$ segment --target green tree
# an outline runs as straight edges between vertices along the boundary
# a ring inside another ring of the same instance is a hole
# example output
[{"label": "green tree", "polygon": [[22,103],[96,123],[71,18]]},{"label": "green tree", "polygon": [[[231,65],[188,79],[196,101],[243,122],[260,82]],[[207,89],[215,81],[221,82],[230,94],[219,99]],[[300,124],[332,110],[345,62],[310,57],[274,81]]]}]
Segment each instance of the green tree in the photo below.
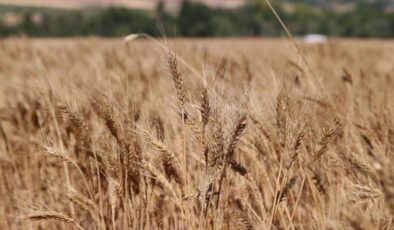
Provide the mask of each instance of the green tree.
[{"label": "green tree", "polygon": [[192,2],[188,0],[183,0],[178,14],[177,21],[178,28],[181,35],[190,36],[211,36],[215,34],[213,26],[211,22],[211,19],[213,15],[210,8],[204,5]]}]

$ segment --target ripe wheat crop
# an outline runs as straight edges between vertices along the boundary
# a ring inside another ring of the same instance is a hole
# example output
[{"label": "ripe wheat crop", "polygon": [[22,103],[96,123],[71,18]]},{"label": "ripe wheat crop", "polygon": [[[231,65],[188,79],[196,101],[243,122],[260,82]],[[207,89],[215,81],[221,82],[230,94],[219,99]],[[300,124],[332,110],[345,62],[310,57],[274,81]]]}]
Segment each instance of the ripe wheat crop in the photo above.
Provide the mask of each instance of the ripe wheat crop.
[{"label": "ripe wheat crop", "polygon": [[59,39],[7,39],[0,42],[0,229],[264,229],[394,229],[394,43],[390,41],[331,40],[325,44],[309,45],[298,41],[298,50],[286,40],[264,39],[213,39],[141,40],[129,37],[126,41],[91,38],[67,40]]}]

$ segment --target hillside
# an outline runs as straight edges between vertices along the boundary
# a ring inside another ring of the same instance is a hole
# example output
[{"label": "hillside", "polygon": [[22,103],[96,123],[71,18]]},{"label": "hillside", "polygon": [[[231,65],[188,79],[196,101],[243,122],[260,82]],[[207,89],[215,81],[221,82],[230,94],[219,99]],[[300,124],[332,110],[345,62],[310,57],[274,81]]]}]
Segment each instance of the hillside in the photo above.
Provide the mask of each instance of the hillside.
[{"label": "hillside", "polygon": [[[48,7],[62,9],[78,9],[90,7],[102,7],[115,6],[124,7],[132,9],[154,10],[160,0],[0,0],[0,5],[13,6]],[[394,9],[394,4],[392,0],[279,0],[270,2],[277,3],[283,3],[288,9],[292,9],[297,5],[302,4],[302,5],[306,4],[314,8],[318,11],[321,9],[329,9],[339,13],[351,11],[358,3],[375,3],[382,4],[386,9],[386,11],[392,12]],[[192,2],[201,3],[214,8],[222,8],[233,9],[246,4],[246,3],[260,1],[264,2],[264,0],[189,0]],[[166,9],[172,11],[177,10],[183,0],[163,0]]]},{"label": "hillside", "polygon": [[[111,6],[109,5],[122,6],[131,8],[150,9],[155,7],[160,0],[0,0],[0,4],[24,5],[41,6],[48,6],[62,8],[78,8],[90,6]],[[206,4],[210,6],[218,7],[222,7],[226,8],[239,6],[246,2],[245,0],[196,0],[199,2]],[[165,4],[170,7],[175,7],[179,5],[182,0],[164,0]]]}]

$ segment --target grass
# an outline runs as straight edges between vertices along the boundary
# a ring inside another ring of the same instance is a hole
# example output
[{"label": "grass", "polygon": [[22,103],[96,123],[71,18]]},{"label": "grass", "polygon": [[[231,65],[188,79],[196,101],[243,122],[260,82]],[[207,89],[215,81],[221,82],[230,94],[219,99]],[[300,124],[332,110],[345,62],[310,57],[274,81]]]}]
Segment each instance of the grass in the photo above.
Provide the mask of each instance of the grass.
[{"label": "grass", "polygon": [[300,44],[296,51],[287,41],[268,39],[184,39],[163,41],[174,53],[149,40],[105,40],[94,38],[69,40],[12,38],[0,41],[0,178],[0,229],[300,229],[392,229],[394,213],[394,141],[393,64],[394,43],[390,41],[333,40],[321,45]]}]

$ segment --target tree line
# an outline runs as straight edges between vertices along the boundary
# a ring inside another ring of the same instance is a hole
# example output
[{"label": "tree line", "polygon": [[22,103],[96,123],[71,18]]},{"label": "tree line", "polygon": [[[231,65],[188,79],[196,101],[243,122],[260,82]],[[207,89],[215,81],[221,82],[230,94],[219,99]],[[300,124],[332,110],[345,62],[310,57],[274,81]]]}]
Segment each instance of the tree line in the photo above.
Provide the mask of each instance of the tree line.
[{"label": "tree line", "polygon": [[[200,37],[253,36],[279,36],[284,34],[283,30],[267,5],[262,1],[253,1],[243,6],[234,9],[212,8],[202,4],[185,0],[175,14],[167,12],[163,3],[159,3],[154,11],[130,9],[119,7],[82,9],[78,10],[66,10],[43,8],[4,6],[0,7],[0,36],[23,35],[38,37],[75,36],[87,36],[91,35],[104,36],[122,36],[132,33],[145,33],[155,36],[196,36]],[[351,37],[394,37],[394,12],[389,10],[386,4],[380,2],[370,3],[357,3],[352,9],[343,12],[324,7],[319,7],[315,5],[302,3],[294,3],[291,10],[286,9],[285,5],[279,1],[273,5],[278,13],[294,35],[302,35],[310,33],[318,33],[332,36]],[[2,19],[11,13],[20,17],[19,23],[12,25],[6,25]]]}]

